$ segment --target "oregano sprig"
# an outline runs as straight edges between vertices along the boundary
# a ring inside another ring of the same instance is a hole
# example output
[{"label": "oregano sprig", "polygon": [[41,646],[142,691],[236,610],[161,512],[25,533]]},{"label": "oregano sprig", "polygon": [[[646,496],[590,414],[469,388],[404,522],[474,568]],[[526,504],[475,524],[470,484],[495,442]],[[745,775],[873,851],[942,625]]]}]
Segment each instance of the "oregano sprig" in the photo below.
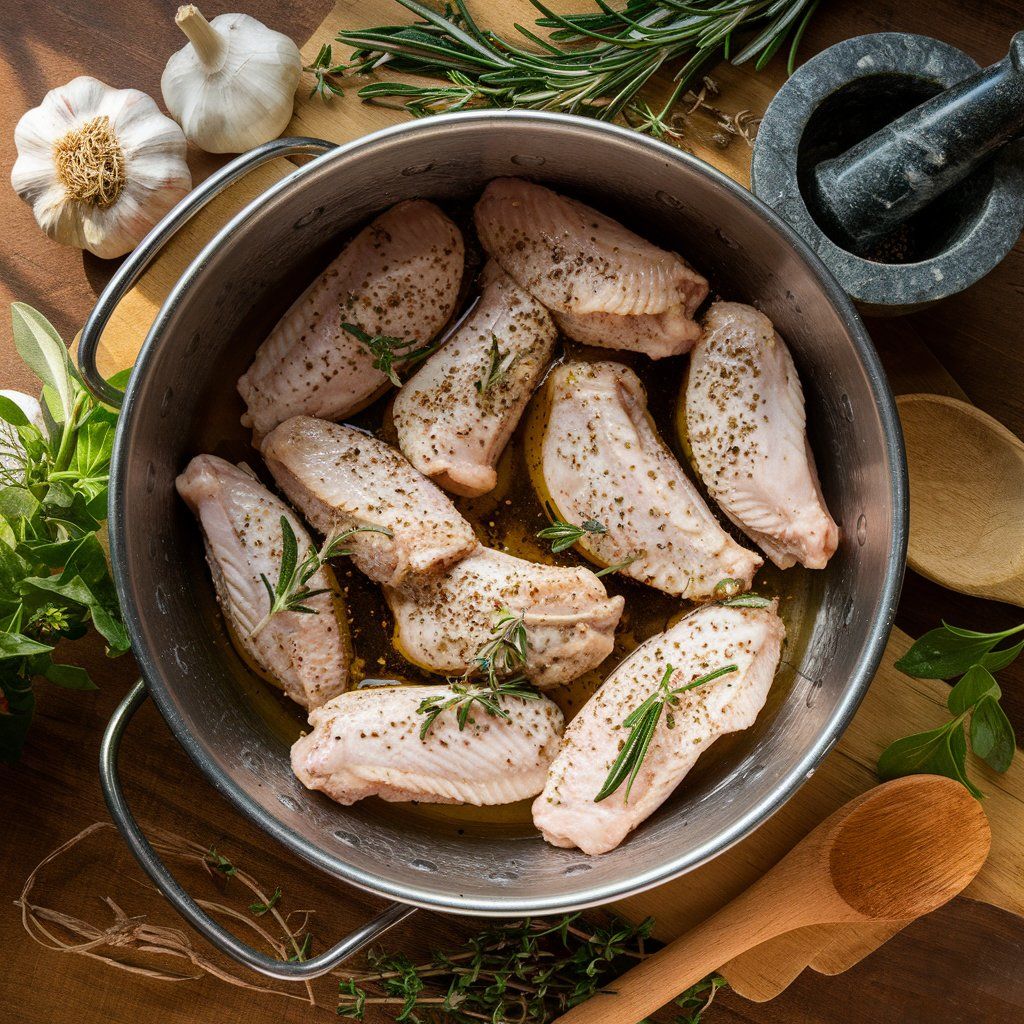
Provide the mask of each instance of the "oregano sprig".
[{"label": "oregano sprig", "polygon": [[1004,646],[999,646],[1024,630],[1024,624],[1007,630],[988,633],[967,630],[944,624],[919,638],[895,665],[899,670],[915,678],[946,679],[961,676],[946,697],[950,720],[937,728],[898,739],[884,751],[878,762],[878,774],[883,780],[919,773],[939,774],[960,781],[976,798],[983,795],[967,776],[966,761],[969,736],[971,749],[995,771],[1004,773],[1011,765],[1016,745],[1013,727],[1000,704],[1001,690],[993,674],[1010,664],[1024,649],[1024,641]]}]

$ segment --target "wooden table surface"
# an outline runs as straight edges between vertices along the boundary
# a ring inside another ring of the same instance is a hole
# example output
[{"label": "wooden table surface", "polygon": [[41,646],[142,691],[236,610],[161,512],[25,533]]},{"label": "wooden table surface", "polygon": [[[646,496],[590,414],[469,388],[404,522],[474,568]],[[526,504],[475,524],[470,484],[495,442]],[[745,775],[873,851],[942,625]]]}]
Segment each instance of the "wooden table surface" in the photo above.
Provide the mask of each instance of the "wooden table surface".
[{"label": "wooden table surface", "polygon": [[[102,726],[136,676],[130,657],[108,663],[92,638],[75,645],[75,656],[102,682],[99,692],[83,695],[40,686],[37,719],[21,764],[0,770],[0,1015],[8,1022],[99,1024],[157,1020],[165,1024],[205,1021],[289,1022],[334,1016],[328,993],[324,1010],[208,980],[172,984],[119,972],[95,961],[45,951],[27,939],[13,901],[30,871],[42,857],[84,826],[107,817],[95,773]],[[962,1021],[994,1023],[1024,1020],[1024,920],[963,898],[913,926],[847,974],[829,979],[807,971],[781,998],[757,1005],[724,992],[704,1019],[710,1022]],[[174,3],[151,0],[65,0],[60,4],[4,4],[0,10],[0,161],[6,173],[14,160],[13,127],[22,112],[40,101],[45,91],[83,73],[159,97],[159,79],[166,57],[183,43],[173,24]],[[140,819],[223,849],[270,886],[283,885],[290,908],[317,908],[315,932],[323,945],[353,921],[368,916],[380,901],[318,877],[247,824],[202,780],[150,704],[138,715],[123,757],[128,795]],[[900,319],[868,323],[886,362],[897,363],[902,341],[913,336],[927,344],[975,402],[1024,437],[1024,245],[1020,245],[984,282],[933,309]],[[803,58],[842,38],[866,32],[901,29],[929,34],[962,47],[983,65],[1003,57],[1012,32],[1024,26],[1020,0],[825,0],[803,43]],[[11,190],[0,185],[0,306],[18,298],[41,309],[68,339],[75,334],[114,266],[47,241]],[[129,856],[113,836],[103,832],[40,882],[42,900],[103,922],[102,896],[114,895],[129,914],[145,911],[162,924],[177,925],[179,920],[145,887]],[[994,629],[1018,622],[1024,612],[953,594],[908,573],[898,624],[915,636],[944,618],[967,627]],[[249,0],[246,11],[302,42],[325,15],[329,0]],[[423,913],[389,935],[390,948],[411,950],[467,935],[473,923]],[[32,387],[28,375],[14,357],[8,320],[0,316],[0,386]],[[1020,737],[1024,735],[1024,663],[1001,673],[1006,706]],[[189,160],[198,181],[220,161],[193,151]]]}]

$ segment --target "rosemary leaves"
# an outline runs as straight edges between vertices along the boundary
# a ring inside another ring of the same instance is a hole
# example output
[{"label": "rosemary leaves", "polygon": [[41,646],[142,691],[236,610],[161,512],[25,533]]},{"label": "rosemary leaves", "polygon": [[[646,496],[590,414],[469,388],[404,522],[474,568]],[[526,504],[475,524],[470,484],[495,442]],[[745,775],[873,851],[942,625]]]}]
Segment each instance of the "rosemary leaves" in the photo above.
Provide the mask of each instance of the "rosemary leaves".
[{"label": "rosemary leaves", "polygon": [[448,710],[455,712],[460,733],[469,724],[474,722],[472,715],[475,705],[488,715],[510,721],[510,716],[501,703],[504,698],[517,698],[521,700],[540,700],[540,695],[529,685],[524,676],[500,682],[492,686],[475,686],[458,682],[452,683],[453,696],[447,699],[442,695],[434,695],[423,700],[417,708],[417,713],[425,716],[418,737],[423,741],[439,715]]},{"label": "rosemary leaves", "polygon": [[407,367],[426,358],[438,349],[446,339],[442,338],[430,344],[422,345],[415,339],[404,339],[387,335],[371,335],[355,324],[342,322],[340,326],[345,331],[354,336],[373,356],[373,366],[385,374],[396,387],[400,387],[402,382],[395,369],[396,362],[402,366]]},{"label": "rosemary leaves", "polygon": [[703,675],[681,687],[671,688],[669,684],[675,668],[668,664],[656,690],[631,712],[622,723],[630,732],[594,801],[599,802],[611,796],[626,782],[625,800],[628,801],[631,788],[641,768],[663,713],[666,713],[666,724],[669,729],[676,727],[672,709],[679,705],[679,695],[738,670],[736,664],[730,664]]},{"label": "rosemary leaves", "polygon": [[536,533],[536,538],[544,540],[550,540],[552,553],[560,553],[571,547],[588,534],[603,534],[607,532],[606,527],[600,522],[592,518],[585,521],[579,526],[563,521],[555,516],[550,526],[544,528]]},{"label": "rosemary leaves", "polygon": [[484,395],[501,382],[519,359],[519,355],[511,352],[504,352],[500,349],[497,337],[492,333],[492,341],[487,358],[487,364],[481,376],[475,383],[476,390],[479,394]]},{"label": "rosemary leaves", "polygon": [[[563,111],[608,120],[630,114],[637,127],[660,137],[673,133],[668,121],[673,107],[702,69],[722,56],[737,65],[754,59],[759,70],[789,41],[789,66],[792,70],[799,42],[819,0],[629,0],[622,11],[596,0],[597,11],[563,15],[551,11],[539,0],[531,1],[540,14],[535,28],[552,30],[547,38],[521,24],[516,26],[523,40],[505,39],[474,21],[465,0],[452,0],[442,14],[415,0],[396,0],[420,19],[411,26],[391,25],[341,31],[336,41],[354,49],[345,71],[364,74],[386,65],[392,70],[443,80],[445,85],[418,85],[402,82],[374,82],[358,92],[367,101],[395,101],[415,117],[471,107],[509,107]],[[638,99],[640,91],[663,65],[680,62],[669,100],[656,112]]]}]

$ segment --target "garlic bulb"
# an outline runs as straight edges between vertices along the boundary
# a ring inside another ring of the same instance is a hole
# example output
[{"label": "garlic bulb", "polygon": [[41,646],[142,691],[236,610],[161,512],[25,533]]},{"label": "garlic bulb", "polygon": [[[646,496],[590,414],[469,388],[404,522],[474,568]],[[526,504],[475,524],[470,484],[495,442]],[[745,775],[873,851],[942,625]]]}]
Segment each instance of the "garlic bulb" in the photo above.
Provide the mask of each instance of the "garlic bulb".
[{"label": "garlic bulb", "polygon": [[185,159],[186,141],[179,126],[159,111],[154,101],[137,89],[116,90],[86,75],[48,93],[40,106],[25,113],[14,130],[18,156],[11,173],[11,182],[18,195],[32,206],[37,222],[50,238],[109,259],[127,253],[191,189],[191,178]]},{"label": "garlic bulb", "polygon": [[278,137],[287,125],[293,112],[294,96],[302,68],[299,50],[292,40],[244,14],[222,14],[208,23],[194,5],[180,7],[175,20],[191,42],[171,57],[160,80],[165,105],[183,129],[188,140],[210,153],[239,153]]}]

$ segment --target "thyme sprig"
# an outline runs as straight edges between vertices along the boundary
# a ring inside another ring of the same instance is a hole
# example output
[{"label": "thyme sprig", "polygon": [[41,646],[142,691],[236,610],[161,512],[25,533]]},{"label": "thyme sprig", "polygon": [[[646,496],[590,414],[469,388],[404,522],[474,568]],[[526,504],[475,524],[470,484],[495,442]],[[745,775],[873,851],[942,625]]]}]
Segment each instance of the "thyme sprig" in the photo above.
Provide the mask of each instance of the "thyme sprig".
[{"label": "thyme sprig", "polygon": [[525,612],[516,614],[506,607],[502,607],[496,616],[495,621],[490,630],[491,638],[482,645],[473,661],[485,676],[492,690],[498,686],[498,676],[515,672],[519,668],[526,664],[528,657],[529,638],[525,625]]},{"label": "thyme sprig", "polygon": [[417,339],[405,339],[387,335],[370,335],[356,324],[341,322],[341,328],[355,337],[373,356],[373,366],[385,374],[394,386],[401,387],[402,381],[395,369],[396,362],[405,368],[427,358],[441,347],[446,338],[440,338],[432,343],[421,345]]},{"label": "thyme sprig", "polygon": [[[629,0],[623,10],[615,10],[602,0],[596,0],[597,11],[562,16],[551,11],[539,0],[530,0],[540,14],[535,28],[553,30],[547,38],[522,25],[515,25],[522,40],[505,39],[475,22],[464,0],[454,0],[440,13],[415,0],[396,0],[420,19],[412,25],[389,25],[340,32],[336,41],[354,49],[347,70],[363,74],[386,66],[395,71],[438,78],[452,83],[442,87],[380,81],[360,89],[359,96],[367,101],[396,100],[415,117],[473,106],[559,110],[611,121],[629,109],[640,115],[640,129],[667,135],[669,114],[689,83],[710,61],[723,57],[738,65],[753,59],[760,70],[789,39],[789,69],[793,67],[799,42],[819,0]],[[659,112],[638,104],[638,93],[665,63],[681,61],[672,94]],[[745,45],[736,47],[736,36],[753,31]]]},{"label": "thyme sprig", "polygon": [[509,352],[502,352],[496,335],[492,333],[492,342],[488,353],[487,364],[479,379],[474,383],[477,392],[483,395],[499,384],[518,361],[521,354]]},{"label": "thyme sprig", "polygon": [[346,68],[346,63],[334,63],[331,43],[324,43],[320,48],[312,63],[306,66],[301,70],[314,76],[314,85],[308,98],[318,97],[327,102],[334,97],[344,95],[343,88],[331,79],[342,75]]},{"label": "thyme sprig", "polygon": [[321,567],[330,559],[350,554],[350,550],[343,547],[345,541],[359,532],[372,532],[392,536],[392,532],[386,528],[368,525],[357,526],[329,534],[319,551],[311,546],[300,564],[298,560],[298,546],[294,530],[286,515],[281,515],[280,522],[282,537],[282,550],[277,581],[273,585],[264,572],[259,575],[271,601],[268,610],[250,633],[250,637],[256,637],[276,614],[287,611],[308,614],[319,614],[318,610],[310,607],[307,602],[320,595],[329,592],[329,588],[312,589],[307,584]]},{"label": "thyme sprig", "polygon": [[536,533],[536,538],[544,540],[550,540],[552,553],[560,553],[571,547],[588,534],[594,535],[607,533],[607,529],[604,524],[593,518],[588,519],[579,525],[572,524],[554,516],[552,523]]},{"label": "thyme sprig", "polygon": [[419,735],[420,740],[424,740],[437,719],[443,712],[451,710],[455,713],[459,731],[464,731],[466,725],[476,722],[472,715],[475,705],[486,714],[508,721],[512,718],[500,702],[505,698],[517,698],[523,700],[537,700],[541,695],[529,685],[525,677],[520,676],[491,686],[473,686],[467,683],[455,682],[450,685],[454,696],[435,695],[424,699],[417,708],[417,713],[424,716]]},{"label": "thyme sprig", "polygon": [[738,670],[735,664],[726,665],[695,679],[681,687],[671,688],[669,684],[675,669],[670,663],[666,668],[657,688],[625,718],[622,725],[631,731],[593,802],[600,802],[613,794],[626,782],[625,802],[628,800],[631,789],[645,758],[662,715],[666,712],[666,724],[669,729],[676,727],[673,710],[679,703],[679,695]]}]

